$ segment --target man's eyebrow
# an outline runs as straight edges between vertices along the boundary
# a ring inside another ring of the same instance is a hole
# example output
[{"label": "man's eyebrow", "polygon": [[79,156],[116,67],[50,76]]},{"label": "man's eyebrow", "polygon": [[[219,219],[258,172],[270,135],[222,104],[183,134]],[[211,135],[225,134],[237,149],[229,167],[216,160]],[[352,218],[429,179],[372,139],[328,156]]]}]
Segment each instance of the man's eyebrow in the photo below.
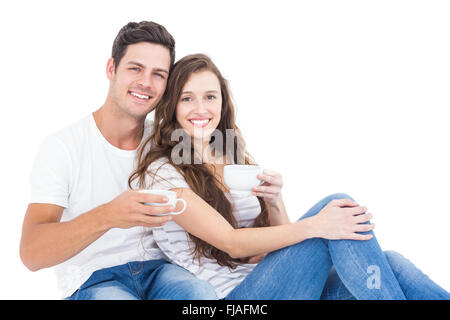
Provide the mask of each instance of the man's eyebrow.
[{"label": "man's eyebrow", "polygon": [[127,64],[133,64],[143,68],[146,67],[144,65],[138,62],[132,61],[128,61]]},{"label": "man's eyebrow", "polygon": [[[132,64],[138,66],[142,68],[145,68],[145,66],[141,63],[134,61],[128,61],[127,64]],[[169,71],[165,69],[160,68],[156,68],[155,71],[159,72],[163,72],[169,74]]]},{"label": "man's eyebrow", "polygon": [[169,71],[164,69],[158,68],[154,69],[159,72],[165,72],[163,73],[169,74]]}]

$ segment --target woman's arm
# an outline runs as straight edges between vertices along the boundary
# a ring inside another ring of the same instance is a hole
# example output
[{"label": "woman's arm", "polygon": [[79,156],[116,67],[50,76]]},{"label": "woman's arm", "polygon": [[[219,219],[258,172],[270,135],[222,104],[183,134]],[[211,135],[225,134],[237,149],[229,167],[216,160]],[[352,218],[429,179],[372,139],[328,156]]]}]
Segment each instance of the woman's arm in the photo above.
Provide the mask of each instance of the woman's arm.
[{"label": "woman's arm", "polygon": [[[345,239],[365,241],[372,238],[373,234],[360,234],[366,232],[373,230],[375,224],[366,224],[372,217],[371,213],[366,213],[367,207],[359,207],[357,203],[349,199],[340,199],[331,201],[316,215],[291,223],[276,226],[256,228],[245,228],[235,229],[212,207],[190,189],[180,188],[171,189],[180,197],[186,200],[186,209],[182,214],[174,216],[173,220],[188,232],[227,253],[234,258],[243,258],[257,255],[286,247],[303,241],[307,239],[317,237],[334,240]],[[181,210],[178,206],[175,210]]]},{"label": "woman's arm", "polygon": [[186,210],[180,215],[173,216],[173,220],[181,227],[191,234],[209,243],[215,247],[227,253],[234,258],[242,258],[256,255],[272,251],[295,244],[312,237],[309,226],[309,218],[293,223],[289,223],[276,226],[256,228],[243,228],[235,229],[212,207],[190,189],[178,188],[171,190],[176,192],[179,197],[185,199],[187,204]]},{"label": "woman's arm", "polygon": [[271,224],[272,226],[290,223],[281,195],[281,191],[283,184],[282,179],[282,175],[272,170],[264,169],[262,174],[258,174],[257,178],[264,182],[262,185],[254,187],[253,190],[253,195],[258,196],[263,198],[268,206],[270,226]]},{"label": "woman's arm", "polygon": [[274,226],[279,225],[286,224],[290,223],[290,221],[282,198],[281,195],[280,196],[276,203],[272,205],[268,205],[270,226]]}]

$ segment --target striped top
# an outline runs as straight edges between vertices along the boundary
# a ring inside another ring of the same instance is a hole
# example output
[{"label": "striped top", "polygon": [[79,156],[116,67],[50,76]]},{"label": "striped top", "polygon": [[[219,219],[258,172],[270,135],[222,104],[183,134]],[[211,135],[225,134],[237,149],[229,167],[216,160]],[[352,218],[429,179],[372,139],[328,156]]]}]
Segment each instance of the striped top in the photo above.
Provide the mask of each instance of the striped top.
[{"label": "striped top", "polygon": [[[166,256],[168,260],[188,270],[200,279],[208,281],[214,288],[219,299],[223,298],[245,278],[254,268],[257,264],[239,264],[235,269],[231,269],[226,266],[220,266],[215,259],[210,259],[202,256],[199,264],[197,259],[193,259],[192,249],[194,248],[194,244],[190,239],[186,231],[172,220],[160,227],[151,228],[153,233],[153,237],[157,245]],[[166,190],[176,188],[190,188],[181,174],[165,159],[159,159],[151,164],[148,169],[151,173],[146,176],[146,186],[150,189],[161,189]],[[261,208],[256,196],[230,193],[226,193],[227,197],[233,205],[233,213],[235,216],[239,227],[251,227],[255,218],[259,215]]]}]

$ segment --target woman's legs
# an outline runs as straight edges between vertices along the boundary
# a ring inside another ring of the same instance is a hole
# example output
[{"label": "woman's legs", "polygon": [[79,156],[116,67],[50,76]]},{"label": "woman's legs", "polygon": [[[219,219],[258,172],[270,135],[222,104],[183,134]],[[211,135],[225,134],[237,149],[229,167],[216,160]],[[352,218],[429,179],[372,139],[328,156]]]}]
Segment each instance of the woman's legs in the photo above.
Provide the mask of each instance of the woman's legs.
[{"label": "woman's legs", "polygon": [[[407,259],[400,254],[394,251],[384,251],[384,254],[403,292],[408,300],[450,300],[450,295],[446,290],[439,286]],[[354,300],[355,298],[345,286],[338,275],[334,267],[333,267],[329,275],[320,299],[323,300]]]},{"label": "woman's legs", "polygon": [[273,299],[286,300],[294,299],[305,300],[318,300],[320,296],[332,266],[332,262],[325,241],[318,239],[312,239],[269,253],[242,282],[227,295],[226,299],[275,300]]},{"label": "woman's legs", "polygon": [[[244,280],[240,285],[230,292],[226,299],[316,299],[320,298],[332,266],[336,269],[337,274],[351,294],[358,299],[406,299],[389,265],[374,236],[371,240],[364,241],[346,240],[329,240],[318,238],[309,239],[289,247],[278,250],[268,254]],[[334,194],[323,199],[310,209],[301,219],[315,215],[333,199],[351,198],[344,194]]]},{"label": "woman's legs", "polygon": [[405,295],[408,300],[450,300],[450,294],[434,282],[411,262],[400,254],[394,251],[385,251],[385,255],[402,289]]}]

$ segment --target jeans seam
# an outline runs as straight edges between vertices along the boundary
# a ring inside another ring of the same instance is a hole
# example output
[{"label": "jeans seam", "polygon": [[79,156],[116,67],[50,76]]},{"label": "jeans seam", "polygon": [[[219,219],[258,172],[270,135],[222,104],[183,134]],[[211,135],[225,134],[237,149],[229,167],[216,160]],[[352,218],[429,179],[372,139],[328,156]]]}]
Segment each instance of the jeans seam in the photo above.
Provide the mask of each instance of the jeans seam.
[{"label": "jeans seam", "polygon": [[137,293],[140,297],[141,299],[145,299],[143,293],[138,285],[138,284],[136,280],[136,276],[137,276],[142,272],[143,268],[143,263],[141,263],[141,268],[139,271],[135,271],[131,268],[131,264],[129,262],[128,265],[130,271],[130,275],[133,281],[134,286]]}]

